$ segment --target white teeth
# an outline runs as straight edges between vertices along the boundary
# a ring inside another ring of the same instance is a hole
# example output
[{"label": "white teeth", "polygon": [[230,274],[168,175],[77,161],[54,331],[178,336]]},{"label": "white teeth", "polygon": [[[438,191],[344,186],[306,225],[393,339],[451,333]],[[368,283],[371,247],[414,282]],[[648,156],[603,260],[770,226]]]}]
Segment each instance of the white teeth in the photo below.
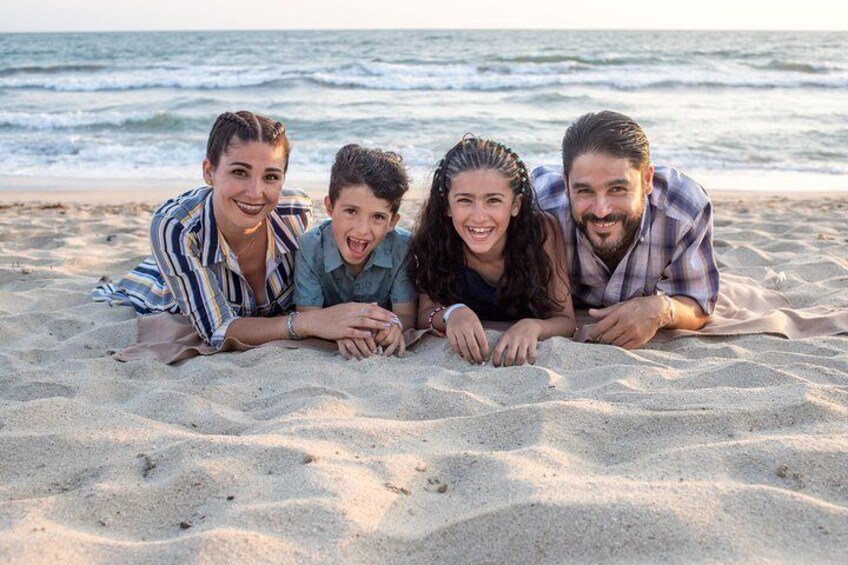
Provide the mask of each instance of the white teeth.
[{"label": "white teeth", "polygon": [[236,205],[242,210],[247,213],[251,214],[255,214],[261,211],[265,204],[250,204],[238,201],[235,201]]},{"label": "white teeth", "polygon": [[493,230],[493,228],[479,228],[469,227],[468,230],[476,234],[487,234]]}]

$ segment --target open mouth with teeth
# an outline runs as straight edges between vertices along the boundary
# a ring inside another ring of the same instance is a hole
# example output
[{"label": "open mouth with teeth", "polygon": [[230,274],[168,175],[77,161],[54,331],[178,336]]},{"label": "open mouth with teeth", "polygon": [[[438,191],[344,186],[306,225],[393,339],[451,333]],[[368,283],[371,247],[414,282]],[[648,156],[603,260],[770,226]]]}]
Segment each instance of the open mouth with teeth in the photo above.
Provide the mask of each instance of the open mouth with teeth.
[{"label": "open mouth with teeth", "polygon": [[348,248],[353,256],[357,259],[363,259],[366,255],[369,243],[367,240],[362,240],[352,237],[348,237],[346,241]]},{"label": "open mouth with teeth", "polygon": [[471,236],[472,239],[476,241],[483,241],[492,233],[493,233],[495,228],[491,227],[484,228],[482,227],[466,227],[467,230]]},{"label": "open mouth with teeth", "polygon": [[257,215],[265,208],[265,203],[253,204],[237,200],[233,200],[239,210],[246,215],[253,216]]}]

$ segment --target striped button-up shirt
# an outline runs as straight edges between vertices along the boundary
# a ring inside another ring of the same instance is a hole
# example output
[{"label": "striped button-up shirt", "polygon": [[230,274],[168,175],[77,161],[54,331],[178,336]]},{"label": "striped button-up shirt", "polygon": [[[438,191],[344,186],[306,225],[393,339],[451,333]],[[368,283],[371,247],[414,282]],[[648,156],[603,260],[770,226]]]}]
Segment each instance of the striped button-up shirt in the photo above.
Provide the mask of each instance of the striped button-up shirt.
[{"label": "striped button-up shirt", "polygon": [[280,315],[293,306],[294,261],[298,237],[307,229],[312,216],[311,199],[298,189],[284,189],[278,204],[267,217],[268,243],[266,254],[266,302],[259,305],[249,284],[242,274],[236,256],[218,230],[213,211],[211,187],[202,187],[183,194],[164,203],[153,215],[150,232],[153,255],[116,283],[101,285],[92,294],[94,299],[112,303],[132,305],[139,314],[162,312],[181,313],[189,319],[202,339],[217,349],[221,348],[229,324],[239,317]]},{"label": "striped button-up shirt", "polygon": [[577,227],[571,215],[569,201],[562,175],[562,167],[537,167],[531,175],[540,207],[556,216],[561,224],[566,247],[566,257],[571,279],[572,295],[586,305],[605,307],[636,297],[663,294],[670,296],[687,296],[695,300],[705,313],[712,314],[718,297],[719,276],[713,253],[712,234],[713,230],[712,207],[707,194],[697,182],[673,168],[658,166],[655,171],[652,192],[645,196],[644,214],[637,237],[613,272],[594,253],[591,243]]}]

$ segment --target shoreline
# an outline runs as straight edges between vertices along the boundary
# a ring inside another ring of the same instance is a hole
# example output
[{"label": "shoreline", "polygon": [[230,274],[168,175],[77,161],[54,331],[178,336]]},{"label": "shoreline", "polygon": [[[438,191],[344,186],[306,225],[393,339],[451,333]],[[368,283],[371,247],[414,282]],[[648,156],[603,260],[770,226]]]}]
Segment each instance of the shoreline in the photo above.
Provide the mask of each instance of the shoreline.
[{"label": "shoreline", "polygon": [[[81,204],[116,204],[129,203],[158,204],[189,189],[204,185],[201,180],[181,179],[86,179],[35,177],[0,177],[0,204],[46,203]],[[743,199],[755,201],[775,197],[796,200],[806,200],[820,198],[839,198],[848,197],[848,177],[840,185],[836,182],[822,190],[765,190],[755,187],[747,188],[707,188],[710,195],[714,200]],[[286,185],[304,190],[313,200],[321,200],[326,195],[328,180],[313,178],[299,179],[295,177],[287,180]],[[423,199],[429,189],[429,182],[413,182],[406,198],[410,200]]]}]

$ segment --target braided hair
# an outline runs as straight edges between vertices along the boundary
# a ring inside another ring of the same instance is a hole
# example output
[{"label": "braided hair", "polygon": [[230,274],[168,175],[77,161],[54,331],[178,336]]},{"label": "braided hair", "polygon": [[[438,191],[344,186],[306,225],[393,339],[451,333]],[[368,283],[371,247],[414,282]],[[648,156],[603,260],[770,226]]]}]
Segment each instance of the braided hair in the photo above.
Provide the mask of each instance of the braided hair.
[{"label": "braided hair", "polygon": [[546,318],[563,305],[556,298],[550,296],[549,289],[553,274],[553,268],[545,248],[547,233],[545,226],[550,220],[537,206],[526,165],[513,149],[499,142],[467,134],[461,141],[451,148],[437,166],[429,195],[421,210],[412,244],[413,261],[411,268],[413,279],[418,290],[443,305],[461,302],[465,284],[459,268],[465,264],[465,248],[462,240],[447,217],[449,208],[447,197],[453,180],[459,173],[475,170],[494,170],[509,181],[513,194],[522,198],[521,206],[517,215],[510,219],[504,251],[504,273],[498,285],[498,304],[507,313],[518,311],[519,305],[527,305],[537,317]]},{"label": "braided hair", "polygon": [[284,173],[287,169],[291,148],[291,144],[286,135],[286,129],[283,124],[267,117],[245,110],[234,112],[225,112],[218,116],[210,132],[207,144],[206,158],[210,161],[213,167],[217,167],[221,157],[235,138],[243,142],[258,141],[277,147],[283,148],[285,155]]}]

